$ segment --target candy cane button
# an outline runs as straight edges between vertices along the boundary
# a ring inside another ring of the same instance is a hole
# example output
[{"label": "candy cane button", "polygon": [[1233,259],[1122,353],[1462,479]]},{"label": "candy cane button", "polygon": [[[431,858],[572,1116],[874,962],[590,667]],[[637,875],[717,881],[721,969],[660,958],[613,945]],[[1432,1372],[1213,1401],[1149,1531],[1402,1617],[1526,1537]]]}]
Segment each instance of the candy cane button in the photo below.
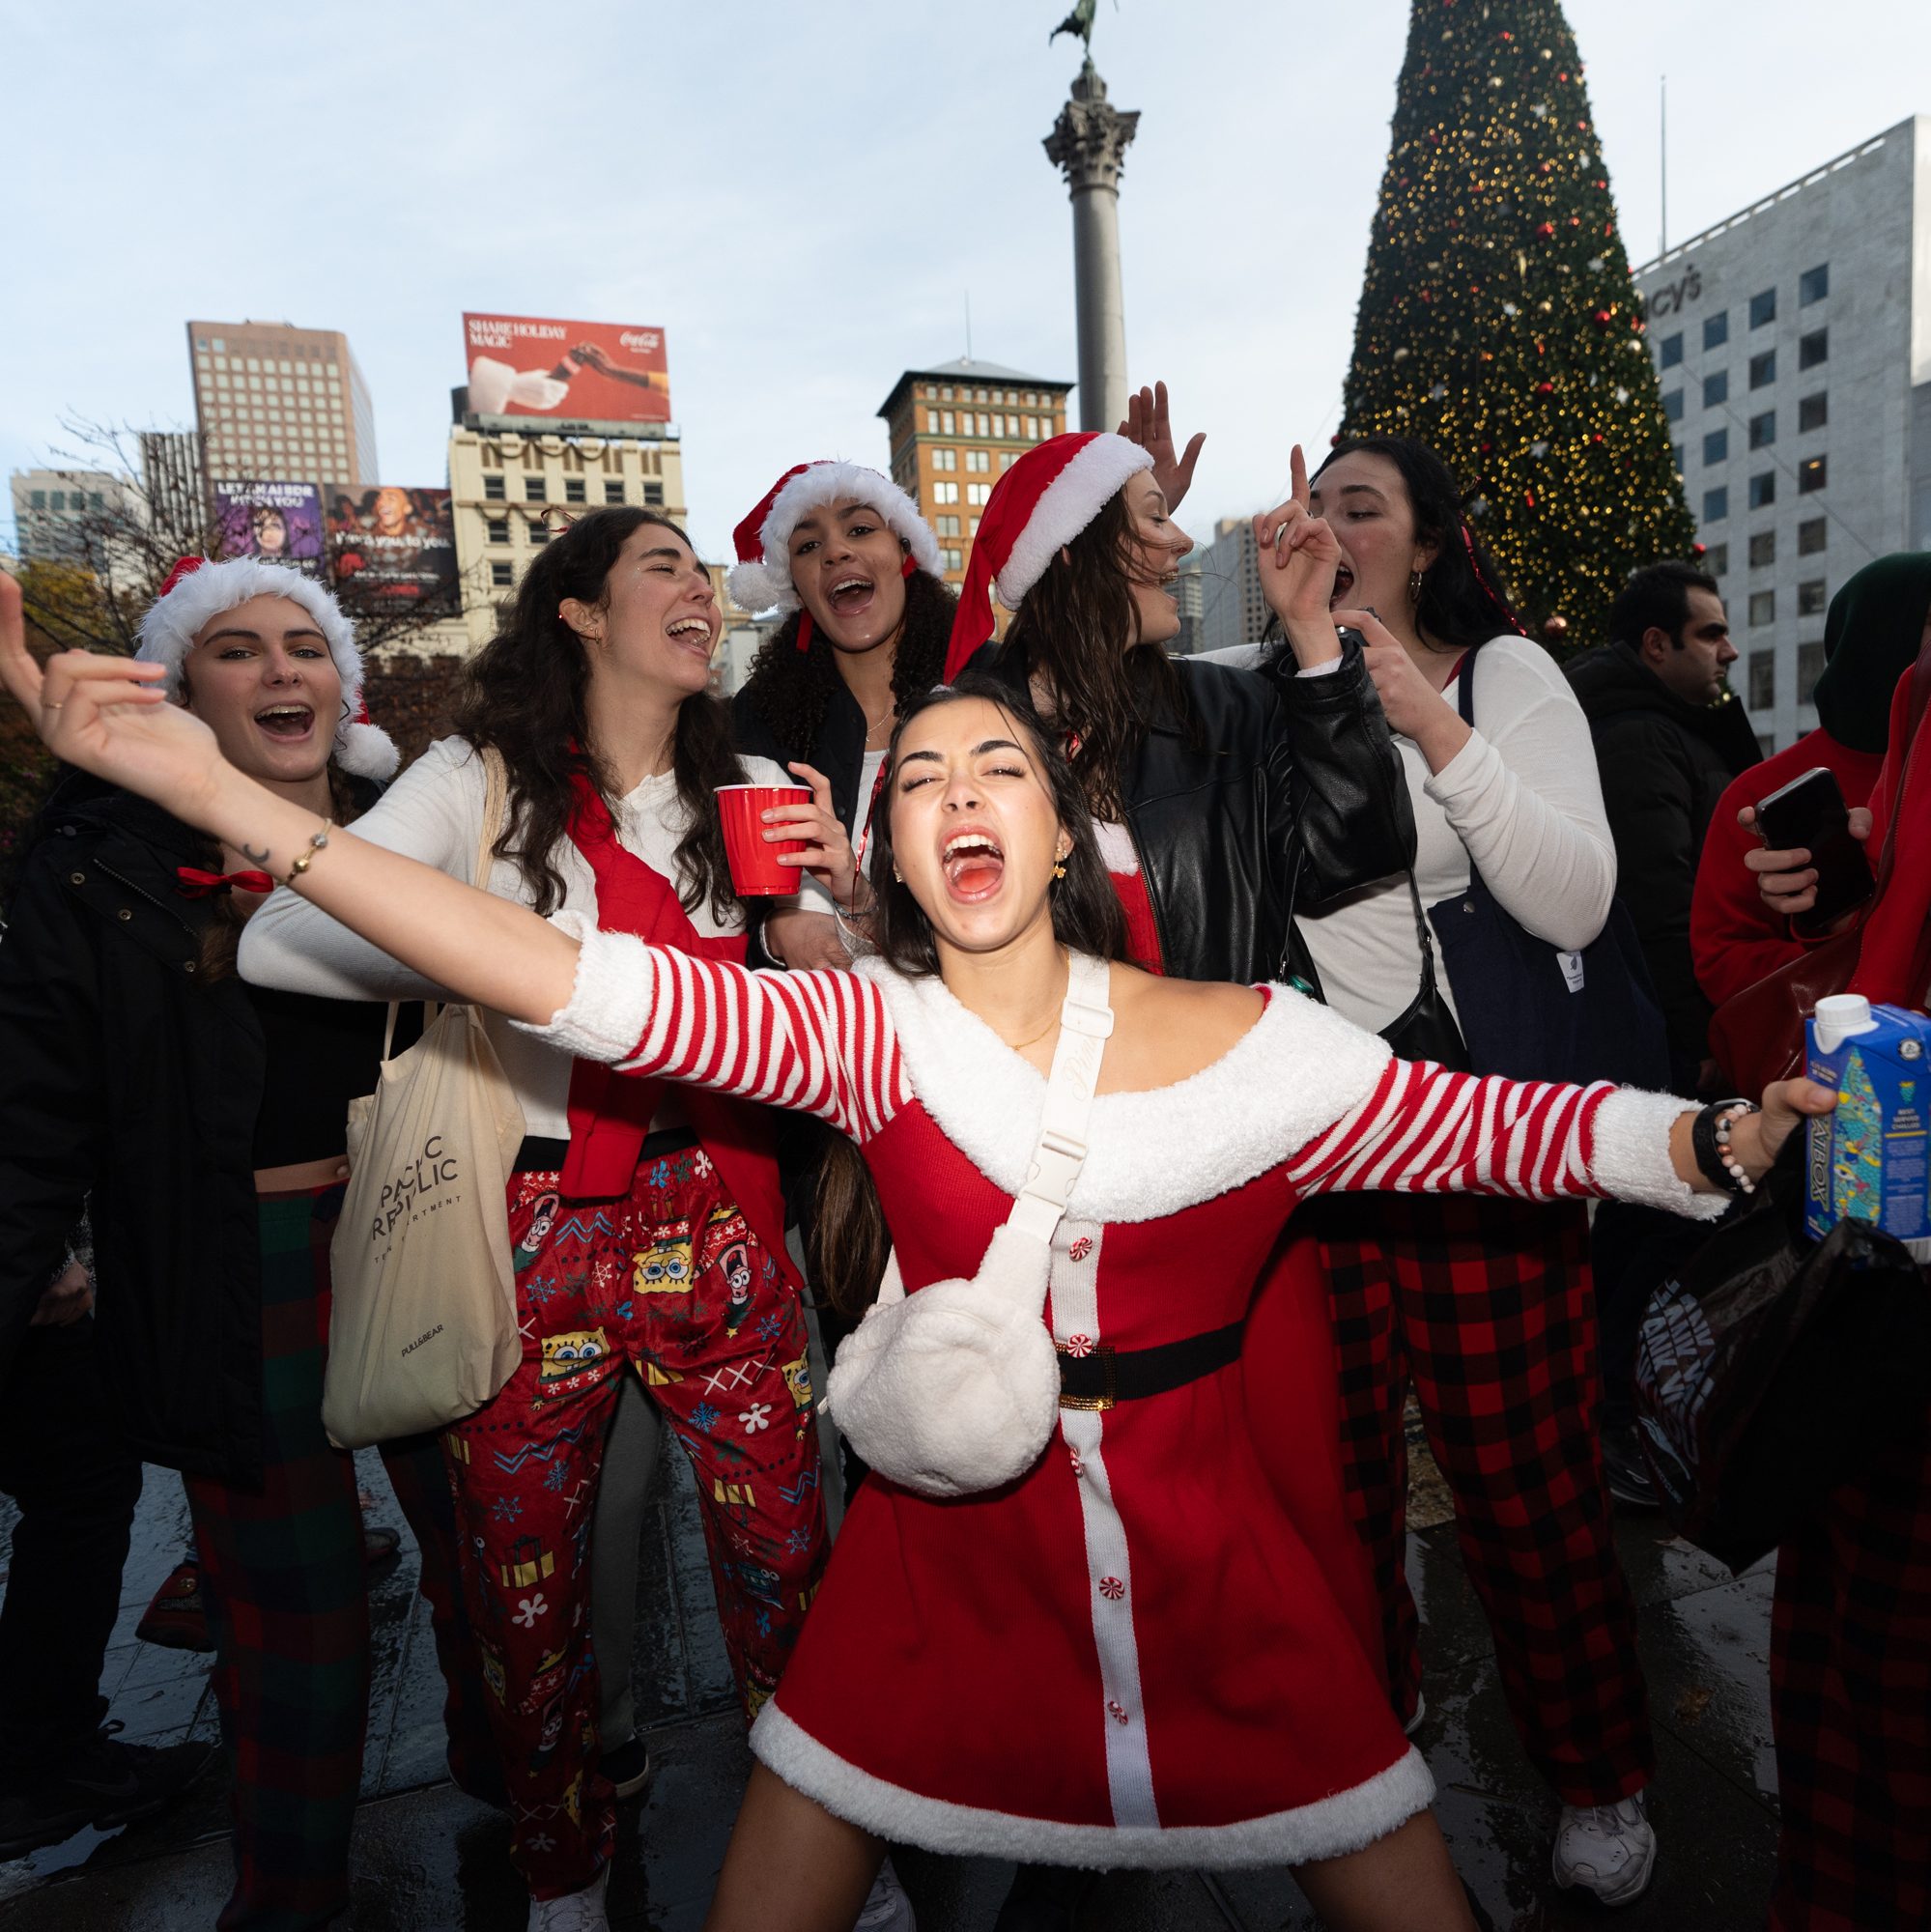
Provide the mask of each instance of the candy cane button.
[{"label": "candy cane button", "polygon": [[1101,1595],[1110,1602],[1117,1602],[1123,1599],[1126,1587],[1122,1579],[1112,1576],[1101,1577],[1097,1586]]}]

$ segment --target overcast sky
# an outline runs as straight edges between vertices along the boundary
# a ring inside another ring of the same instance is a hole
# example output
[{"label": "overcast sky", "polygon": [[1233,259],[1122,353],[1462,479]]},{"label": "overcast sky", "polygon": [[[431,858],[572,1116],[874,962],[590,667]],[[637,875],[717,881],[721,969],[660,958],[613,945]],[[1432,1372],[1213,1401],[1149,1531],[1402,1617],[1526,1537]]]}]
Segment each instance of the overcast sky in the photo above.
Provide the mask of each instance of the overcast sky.
[{"label": "overcast sky", "polygon": [[[886,466],[880,405],[901,368],[961,355],[968,292],[975,355],[1050,378],[1076,375],[1069,213],[1062,181],[1039,150],[1079,62],[1075,42],[1046,39],[1068,0],[863,0],[654,5],[350,4],[210,10],[0,0],[9,86],[8,270],[0,278],[0,461],[10,469],[46,460],[64,414],[167,427],[192,420],[184,320],[270,318],[347,331],[374,398],[383,482],[440,485],[464,308],[663,327],[696,542],[713,556],[781,467],[836,454]],[[1410,9],[1395,0],[1318,7],[1276,0],[1101,0],[1094,53],[1115,103],[1143,113],[1122,184],[1121,217],[1129,362],[1134,382],[1168,379],[1184,427],[1210,433],[1186,524],[1264,507],[1286,484],[1289,443],[1332,433]],[[1931,102],[1931,5],[1895,0],[1569,0],[1632,259],[1648,260],[1658,238],[1658,76],[1669,74],[1669,234],[1679,240]]]}]

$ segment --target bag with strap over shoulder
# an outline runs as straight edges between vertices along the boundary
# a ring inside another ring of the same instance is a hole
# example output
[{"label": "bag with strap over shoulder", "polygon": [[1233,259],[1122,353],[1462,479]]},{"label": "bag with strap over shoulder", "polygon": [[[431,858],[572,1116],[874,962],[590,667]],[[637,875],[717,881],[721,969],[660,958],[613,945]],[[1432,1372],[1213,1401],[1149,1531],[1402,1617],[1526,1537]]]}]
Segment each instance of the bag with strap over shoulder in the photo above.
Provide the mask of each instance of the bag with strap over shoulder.
[{"label": "bag with strap over shoulder", "polygon": [[[1670,1066],[1665,1028],[1633,920],[1620,897],[1612,897],[1606,922],[1597,938],[1577,951],[1564,951],[1531,933],[1498,902],[1471,857],[1469,886],[1463,893],[1429,907],[1472,1071],[1519,1079],[1583,1084],[1601,1080],[1656,1091],[1668,1089]],[[1458,699],[1460,716],[1474,728],[1473,679],[1480,649],[1466,652],[1460,663]]]},{"label": "bag with strap over shoulder", "polygon": [[938,1281],[906,1295],[895,1254],[888,1262],[878,1299],[840,1347],[830,1374],[825,1407],[865,1463],[891,1481],[927,1495],[950,1499],[1015,1481],[1037,1461],[1059,1420],[1061,1385],[1059,1355],[1043,1318],[1054,1236],[1083,1164],[1091,1108],[1112,1022],[1106,962],[1075,952],[1069,959],[1068,981],[1033,1163],[1008,1220],[996,1230],[975,1276]]},{"label": "bag with strap over shoulder", "polygon": [[[350,1105],[348,1142],[351,1176],[331,1244],[333,1295],[321,1417],[331,1441],[347,1449],[440,1428],[473,1412],[497,1395],[521,1362],[505,1187],[525,1128],[522,1109],[473,1006],[451,1004],[434,1012],[417,1043],[389,1059],[396,1010],[391,1007],[376,1091]],[[505,810],[506,773],[498,753],[483,751],[487,802],[473,877],[484,888]]]}]

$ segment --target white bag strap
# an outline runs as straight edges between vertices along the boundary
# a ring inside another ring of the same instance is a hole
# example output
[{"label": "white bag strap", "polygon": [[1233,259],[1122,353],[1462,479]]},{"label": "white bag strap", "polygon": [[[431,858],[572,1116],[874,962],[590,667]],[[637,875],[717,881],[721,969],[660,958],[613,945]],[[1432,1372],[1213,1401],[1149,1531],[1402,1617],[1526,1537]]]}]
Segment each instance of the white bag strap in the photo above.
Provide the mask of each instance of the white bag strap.
[{"label": "white bag strap", "polygon": [[486,786],[485,803],[478,846],[472,871],[472,882],[478,890],[489,892],[489,874],[496,843],[501,833],[506,810],[507,784],[506,767],[499,751],[488,746],[478,753],[483,767]]},{"label": "white bag strap", "polygon": [[1034,1159],[1007,1224],[1049,1244],[1086,1158],[1090,1115],[1106,1044],[1114,1028],[1106,961],[1074,952],[1069,958],[1068,983],[1061,1018],[1061,1031],[1050,1071]]},{"label": "white bag strap", "polygon": [[[1089,1151],[1086,1137],[1105,1045],[1114,1028],[1107,963],[1090,955],[1069,954],[1068,984],[1061,1014],[1061,1032],[1048,1078],[1038,1139],[1028,1174],[1007,1223],[1049,1245]],[[906,1298],[895,1247],[889,1252],[875,1305],[886,1308]]]}]

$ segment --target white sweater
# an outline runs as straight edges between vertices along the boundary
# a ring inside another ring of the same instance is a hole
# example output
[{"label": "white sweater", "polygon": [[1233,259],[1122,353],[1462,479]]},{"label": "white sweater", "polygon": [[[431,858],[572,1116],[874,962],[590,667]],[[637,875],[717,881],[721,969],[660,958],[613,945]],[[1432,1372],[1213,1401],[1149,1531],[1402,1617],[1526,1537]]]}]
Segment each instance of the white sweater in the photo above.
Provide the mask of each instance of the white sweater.
[{"label": "white sweater", "polygon": [[[243,978],[256,983],[325,997],[362,1000],[446,999],[448,995],[295,894],[283,888],[272,894],[243,927],[238,961]],[[400,776],[372,810],[354,823],[355,835],[471,884],[486,797],[483,767],[464,739],[453,737],[436,743]],[[485,1026],[523,1107],[528,1135],[560,1139],[568,1135],[567,1104],[572,1056],[490,1013]],[[646,779],[617,805],[616,832],[622,846],[674,881],[674,848],[688,827],[671,774]],[[597,902],[592,868],[567,837],[553,852],[553,864],[564,882],[563,907],[596,918]],[[491,866],[487,888],[497,895],[531,905],[534,893],[515,864],[499,857]],[[703,901],[688,914],[698,933],[712,937],[744,929],[741,915],[721,925]],[[763,783],[796,782],[767,759],[742,758],[748,780]],[[775,910],[797,903],[787,898],[769,901]]]},{"label": "white sweater", "polygon": [[[1417,827],[1416,881],[1424,910],[1467,891],[1471,858],[1499,903],[1529,931],[1566,951],[1592,943],[1606,922],[1616,884],[1616,863],[1588,724],[1566,678],[1544,649],[1518,636],[1498,636],[1462,665],[1474,668],[1476,730],[1441,773],[1431,775],[1417,745],[1397,733]],[[1297,914],[1329,1003],[1359,1025],[1377,1030],[1402,1015],[1418,992],[1421,959],[1406,879],[1400,874]],[[1454,1000],[1436,944],[1436,979],[1452,1009]]]}]

